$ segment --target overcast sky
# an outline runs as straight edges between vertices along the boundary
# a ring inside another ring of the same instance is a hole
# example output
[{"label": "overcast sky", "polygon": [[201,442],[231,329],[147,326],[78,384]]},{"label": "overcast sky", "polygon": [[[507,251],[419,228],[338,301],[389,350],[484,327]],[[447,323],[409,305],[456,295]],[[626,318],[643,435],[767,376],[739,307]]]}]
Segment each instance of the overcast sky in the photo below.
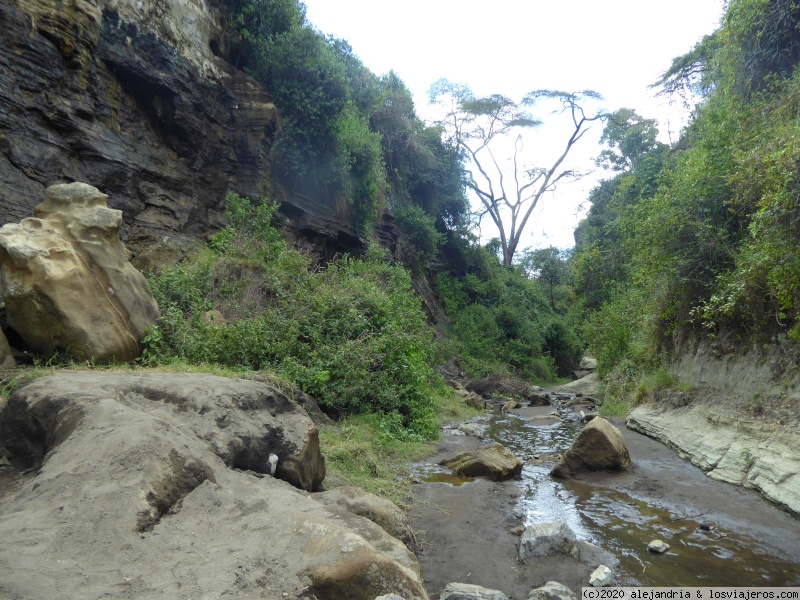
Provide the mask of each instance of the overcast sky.
[{"label": "overcast sky", "polygon": [[[677,107],[670,108],[665,100],[654,98],[654,91],[648,88],[669,66],[673,57],[686,53],[700,38],[716,29],[723,10],[723,0],[672,0],[666,3],[649,0],[497,0],[493,2],[470,0],[304,0],[309,21],[323,32],[347,40],[364,64],[378,76],[394,69],[412,92],[419,115],[429,121],[436,117],[435,108],[428,106],[427,93],[431,84],[441,78],[468,85],[478,94],[500,93],[517,100],[528,91],[545,88],[573,91],[592,88],[605,98],[601,108],[632,107],[644,117],[659,119],[663,140],[675,139],[687,116]],[[572,231],[586,209],[585,200],[599,173],[563,187],[537,207],[535,223],[521,247],[572,246]],[[571,165],[584,171],[593,168],[592,160],[599,152],[599,126],[582,140],[571,156]],[[545,162],[561,148],[559,132],[545,131],[539,136],[537,162]],[[483,234],[491,234],[487,224]]]}]

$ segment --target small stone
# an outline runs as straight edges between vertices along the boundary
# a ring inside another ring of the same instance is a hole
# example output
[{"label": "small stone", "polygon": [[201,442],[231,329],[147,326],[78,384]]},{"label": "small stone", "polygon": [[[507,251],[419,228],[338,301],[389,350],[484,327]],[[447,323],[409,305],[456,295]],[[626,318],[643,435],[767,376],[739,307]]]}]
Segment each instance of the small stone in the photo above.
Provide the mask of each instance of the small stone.
[{"label": "small stone", "polygon": [[271,453],[268,458],[268,465],[269,463],[268,472],[269,475],[275,476],[277,469],[277,465],[280,458],[276,455]]},{"label": "small stone", "polygon": [[521,536],[524,531],[524,527],[522,526],[516,526],[514,527],[513,527],[508,530],[510,534],[517,536]]},{"label": "small stone", "polygon": [[459,426],[457,430],[467,436],[476,437],[483,440],[483,432],[481,428],[477,425],[473,423],[464,423]]},{"label": "small stone", "polygon": [[521,405],[518,401],[514,400],[508,400],[502,405],[501,410],[502,413],[506,413],[510,410],[516,409],[521,407]]},{"label": "small stone", "polygon": [[657,539],[650,542],[647,547],[648,551],[655,553],[661,554],[665,553],[670,549],[670,545],[661,540]]},{"label": "small stone", "polygon": [[545,585],[535,589],[530,592],[526,600],[577,600],[577,596],[568,588],[560,583],[553,581],[548,581]]},{"label": "small stone", "polygon": [[602,587],[608,585],[611,581],[612,577],[612,573],[610,569],[604,565],[600,565],[590,576],[590,585],[593,587]]},{"label": "small stone", "polygon": [[449,583],[440,595],[440,600],[508,600],[508,597],[501,591],[484,588],[477,585],[458,583]]}]

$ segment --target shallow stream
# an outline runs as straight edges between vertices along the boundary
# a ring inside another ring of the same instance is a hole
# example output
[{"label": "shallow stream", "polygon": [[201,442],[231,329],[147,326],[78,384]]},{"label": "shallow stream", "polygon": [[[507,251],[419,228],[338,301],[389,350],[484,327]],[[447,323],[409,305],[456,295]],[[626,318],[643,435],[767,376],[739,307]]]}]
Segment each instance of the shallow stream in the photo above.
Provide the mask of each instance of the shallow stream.
[{"label": "shallow stream", "polygon": [[[517,507],[526,523],[565,520],[579,537],[612,552],[621,562],[616,579],[618,585],[676,586],[800,586],[800,522],[747,490],[710,480],[698,469],[661,444],[625,429],[623,423],[617,422],[625,437],[635,466],[634,474],[591,474],[578,480],[554,480],[548,475],[553,463],[548,457],[567,450],[582,425],[572,422],[550,422],[543,420],[541,412],[533,420],[496,411],[482,423],[486,441],[500,442],[518,456],[527,458],[521,483],[524,490]],[[437,471],[426,474],[425,480],[461,485],[465,480]],[[650,553],[645,549],[652,539],[663,539],[672,549],[662,556]]]}]

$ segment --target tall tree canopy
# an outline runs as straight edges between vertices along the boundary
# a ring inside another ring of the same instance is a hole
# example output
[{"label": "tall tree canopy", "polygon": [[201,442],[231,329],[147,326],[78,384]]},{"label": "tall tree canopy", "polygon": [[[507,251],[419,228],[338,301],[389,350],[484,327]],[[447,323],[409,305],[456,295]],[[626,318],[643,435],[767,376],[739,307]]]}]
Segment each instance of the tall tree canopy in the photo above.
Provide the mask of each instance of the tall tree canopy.
[{"label": "tall tree canopy", "polygon": [[[559,182],[577,178],[580,174],[562,166],[572,148],[585,134],[592,122],[602,119],[606,116],[602,112],[586,115],[584,102],[602,99],[599,94],[590,90],[574,93],[549,90],[538,90],[528,93],[518,103],[500,94],[477,97],[469,87],[442,79],[433,85],[430,91],[430,100],[444,107],[445,114],[440,123],[452,143],[461,149],[467,170],[467,186],[481,201],[480,218],[488,214],[499,233],[504,265],[511,266],[520,241],[534,209],[545,194],[554,190]],[[548,167],[526,165],[524,161],[523,131],[537,127],[544,122],[530,114],[529,109],[545,101],[555,102],[559,107],[558,112],[569,114],[571,125],[562,150]],[[504,140],[516,134],[508,166],[500,153]]]}]

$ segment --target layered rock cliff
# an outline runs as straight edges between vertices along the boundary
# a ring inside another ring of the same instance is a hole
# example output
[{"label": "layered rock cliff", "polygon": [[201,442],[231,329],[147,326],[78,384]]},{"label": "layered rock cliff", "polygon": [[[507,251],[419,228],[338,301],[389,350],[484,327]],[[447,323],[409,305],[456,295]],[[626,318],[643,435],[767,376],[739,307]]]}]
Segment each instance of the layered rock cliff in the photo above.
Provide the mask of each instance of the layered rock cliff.
[{"label": "layered rock cliff", "polygon": [[0,56],[0,225],[28,216],[50,184],[77,181],[89,182],[108,195],[109,207],[124,211],[123,239],[136,252],[154,239],[200,235],[221,224],[224,196],[230,190],[253,197],[270,196],[282,202],[279,220],[294,235],[337,250],[359,244],[346,203],[322,197],[303,197],[286,192],[272,179],[270,153],[281,123],[269,94],[255,80],[226,61],[226,33],[218,4],[212,0],[1,0],[0,27],[5,34]]}]

